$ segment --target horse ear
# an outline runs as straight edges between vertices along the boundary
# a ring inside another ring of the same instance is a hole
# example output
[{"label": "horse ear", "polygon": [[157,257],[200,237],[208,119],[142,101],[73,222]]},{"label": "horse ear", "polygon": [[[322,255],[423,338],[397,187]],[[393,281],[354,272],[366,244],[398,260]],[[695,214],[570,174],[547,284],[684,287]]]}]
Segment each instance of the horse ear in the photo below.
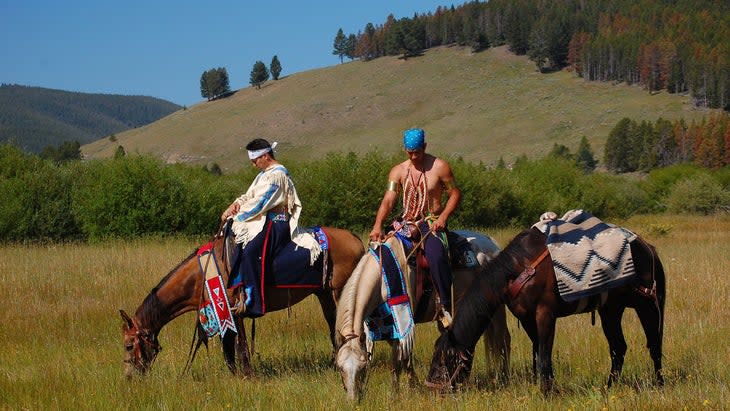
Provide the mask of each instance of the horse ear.
[{"label": "horse ear", "polygon": [[120,309],[120,314],[122,318],[125,322],[126,324],[124,325],[125,329],[128,329],[133,327],[133,321],[125,311]]}]

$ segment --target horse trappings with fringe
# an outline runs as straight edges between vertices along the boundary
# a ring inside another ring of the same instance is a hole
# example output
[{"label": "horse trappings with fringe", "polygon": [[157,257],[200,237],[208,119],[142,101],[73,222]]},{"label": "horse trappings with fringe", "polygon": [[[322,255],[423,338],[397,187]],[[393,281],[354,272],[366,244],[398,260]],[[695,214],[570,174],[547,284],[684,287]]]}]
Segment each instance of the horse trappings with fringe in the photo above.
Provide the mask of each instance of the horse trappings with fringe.
[{"label": "horse trappings with fringe", "polygon": [[385,340],[399,340],[403,348],[403,352],[410,352],[413,346],[414,334],[414,320],[410,300],[408,296],[402,269],[395,256],[392,249],[386,244],[382,244],[376,248],[368,250],[381,267],[381,273],[386,287],[387,295],[386,301],[382,304],[365,320],[370,340],[374,341]]},{"label": "horse trappings with fringe", "polygon": [[205,279],[205,287],[204,300],[199,309],[199,315],[200,323],[209,338],[219,334],[222,339],[227,331],[237,332],[231,311],[223,279],[219,270],[218,263],[212,243],[208,243],[200,248],[197,253],[198,260],[201,272]]},{"label": "horse trappings with fringe", "polygon": [[585,210],[570,210],[559,220],[554,212],[547,212],[542,215],[539,222],[532,225],[547,236],[547,247],[552,260],[560,295],[567,302],[603,292],[626,283],[636,274],[630,248],[630,242],[636,238],[635,234],[623,228],[605,223]]}]

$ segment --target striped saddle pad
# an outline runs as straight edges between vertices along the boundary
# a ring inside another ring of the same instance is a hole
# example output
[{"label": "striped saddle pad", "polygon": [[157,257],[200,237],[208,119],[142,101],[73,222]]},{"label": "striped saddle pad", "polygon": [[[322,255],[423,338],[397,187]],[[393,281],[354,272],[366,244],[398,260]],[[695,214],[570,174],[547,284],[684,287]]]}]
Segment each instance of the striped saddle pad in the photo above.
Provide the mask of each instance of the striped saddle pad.
[{"label": "striped saddle pad", "polygon": [[630,242],[636,238],[635,234],[626,229],[605,223],[588,212],[581,210],[571,210],[560,219],[552,212],[544,213],[540,221],[534,225],[547,236],[547,247],[551,257],[561,297],[566,301],[570,301],[600,293],[621,285],[632,279],[635,273],[630,247]]}]

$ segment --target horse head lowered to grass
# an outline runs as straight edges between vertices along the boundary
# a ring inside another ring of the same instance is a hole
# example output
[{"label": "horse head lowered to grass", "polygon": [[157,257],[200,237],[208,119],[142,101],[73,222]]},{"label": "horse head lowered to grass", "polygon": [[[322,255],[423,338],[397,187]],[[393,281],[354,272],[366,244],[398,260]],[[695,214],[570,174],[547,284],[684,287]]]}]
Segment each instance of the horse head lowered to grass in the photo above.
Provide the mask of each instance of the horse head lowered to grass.
[{"label": "horse head lowered to grass", "polygon": [[485,266],[484,273],[459,303],[453,326],[437,340],[426,385],[436,389],[452,389],[465,382],[469,375],[475,345],[481,332],[494,320],[496,310],[504,303],[519,320],[532,342],[533,372],[539,377],[542,393],[547,394],[553,390],[554,377],[551,358],[557,318],[597,310],[600,316],[602,328],[609,345],[611,367],[607,382],[608,387],[620,376],[627,347],[621,325],[622,316],[626,308],[633,308],[637,313],[646,337],[650,356],[653,362],[655,377],[659,385],[663,384],[662,367],[662,345],[665,296],[665,276],[662,264],[654,247],[638,236],[632,241],[628,240],[625,246],[630,248],[635,274],[623,283],[602,293],[568,302],[561,298],[551,256],[547,251],[545,234],[535,227],[519,233],[500,254]]},{"label": "horse head lowered to grass", "polygon": [[[125,375],[131,378],[135,373],[144,374],[149,370],[161,349],[158,337],[161,330],[166,324],[182,314],[199,308],[204,288],[204,278],[196,250],[167,274],[150,292],[132,317],[120,309],[123,322],[123,336],[125,351]],[[335,328],[336,302],[347,280],[364,252],[362,241],[352,233],[344,229],[322,227],[329,241],[329,250],[326,256],[327,276],[322,288],[280,288],[264,285],[264,293],[267,303],[267,312],[276,311],[287,308],[301,301],[309,295],[315,295],[318,299],[330,330],[330,340],[335,348]],[[225,361],[232,372],[237,373],[236,356],[241,372],[251,373],[250,355],[243,325],[243,316],[236,315],[234,319],[238,333],[226,333],[222,340]],[[217,256],[225,256],[227,252],[223,234],[219,234],[213,240],[212,245]],[[223,280],[227,284],[230,267],[226,257],[221,260]]]},{"label": "horse head lowered to grass", "polygon": [[[360,400],[365,389],[368,365],[372,354],[372,342],[368,338],[364,323],[365,319],[386,301],[388,292],[381,271],[381,262],[371,253],[365,253],[345,286],[337,309],[336,336],[339,348],[336,355],[336,365],[340,372],[345,390],[350,400]],[[395,258],[402,269],[406,287],[415,322],[420,323],[433,321],[436,316],[436,301],[427,294],[419,295],[416,270],[409,267],[403,243],[396,236],[389,236],[384,243],[392,250]],[[507,328],[504,305],[495,308],[495,315],[490,327],[483,330],[487,362],[492,365],[498,364],[498,377],[501,381],[507,378],[509,368],[510,336]],[[467,238],[481,266],[471,269],[454,269],[453,276],[454,301],[458,301],[470,286],[482,266],[500,250],[491,238],[478,233],[463,231],[456,231],[462,236]],[[394,390],[398,388],[400,372],[405,369],[409,375],[411,385],[415,384],[416,378],[412,358],[412,341],[391,340],[393,375],[392,383]],[[456,309],[455,318],[462,314]]]}]

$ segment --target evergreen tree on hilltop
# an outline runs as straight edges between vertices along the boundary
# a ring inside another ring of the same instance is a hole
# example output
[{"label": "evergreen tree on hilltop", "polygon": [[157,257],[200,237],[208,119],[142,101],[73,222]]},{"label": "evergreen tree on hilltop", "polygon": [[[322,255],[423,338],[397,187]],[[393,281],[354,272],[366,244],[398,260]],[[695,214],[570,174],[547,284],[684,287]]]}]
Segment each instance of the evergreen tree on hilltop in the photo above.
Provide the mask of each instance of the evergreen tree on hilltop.
[{"label": "evergreen tree on hilltop", "polygon": [[341,64],[343,62],[343,58],[347,52],[347,39],[341,27],[337,33],[334,40],[333,45],[333,50],[332,54],[339,56]]},{"label": "evergreen tree on hilltop", "polygon": [[252,70],[250,74],[250,84],[260,90],[262,84],[269,79],[269,72],[264,63],[260,61],[256,61],[253,66]]},{"label": "evergreen tree on hilltop", "polygon": [[226,69],[222,67],[216,69],[217,73],[217,79],[215,91],[217,97],[223,96],[230,93],[229,77]]},{"label": "evergreen tree on hilltop", "polygon": [[347,38],[345,50],[345,56],[352,60],[355,58],[355,53],[357,46],[357,36],[354,34],[350,34]]},{"label": "evergreen tree on hilltop", "polygon": [[278,80],[280,74],[282,70],[282,67],[278,58],[276,55],[274,55],[271,62],[269,70],[270,70],[271,76],[274,80]]},{"label": "evergreen tree on hilltop", "polygon": [[201,90],[201,96],[210,101],[219,97],[227,94],[230,92],[229,79],[227,71],[225,68],[220,67],[205,71],[201,76],[200,84]]}]

